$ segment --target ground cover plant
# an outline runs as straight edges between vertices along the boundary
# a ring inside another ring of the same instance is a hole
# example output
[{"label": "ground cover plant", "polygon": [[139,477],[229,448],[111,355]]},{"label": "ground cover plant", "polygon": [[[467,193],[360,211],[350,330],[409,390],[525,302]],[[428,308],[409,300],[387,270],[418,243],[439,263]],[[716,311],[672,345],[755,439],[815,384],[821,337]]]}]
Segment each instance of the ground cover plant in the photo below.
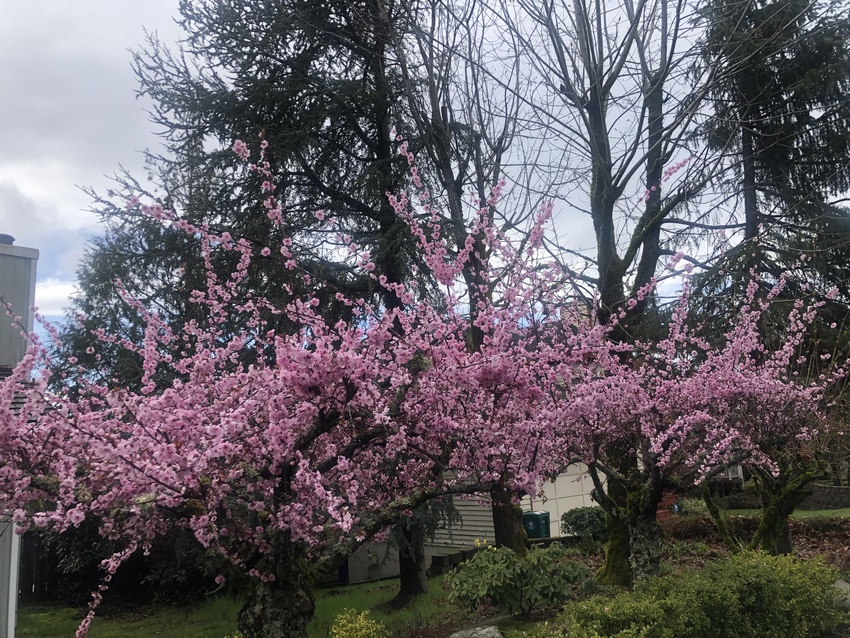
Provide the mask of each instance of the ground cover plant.
[{"label": "ground cover plant", "polygon": [[[237,627],[236,616],[242,602],[233,598],[224,597],[211,600],[199,606],[185,607],[170,605],[130,605],[119,607],[108,607],[92,623],[90,634],[93,638],[148,638],[155,635],[164,638],[221,638],[236,631]],[[19,609],[15,638],[65,638],[74,635],[85,612],[79,608],[60,607],[39,605]]]},{"label": "ground cover plant", "polygon": [[746,552],[707,565],[704,569],[652,580],[629,592],[612,597],[601,597],[569,605],[564,612],[563,623],[565,634],[573,638],[629,637],[662,638],[697,638],[708,635],[723,638],[756,638],[769,635],[785,638],[801,638],[819,636],[839,625],[847,617],[838,606],[839,594],[835,588],[837,572],[818,559],[803,562],[788,556],[777,557]]}]

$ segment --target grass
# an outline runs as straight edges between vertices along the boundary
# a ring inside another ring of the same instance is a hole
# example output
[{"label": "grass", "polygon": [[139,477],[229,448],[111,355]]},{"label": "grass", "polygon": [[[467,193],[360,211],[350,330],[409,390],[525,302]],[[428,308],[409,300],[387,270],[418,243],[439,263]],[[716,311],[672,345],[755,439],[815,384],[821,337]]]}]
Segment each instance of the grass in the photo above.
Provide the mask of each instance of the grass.
[{"label": "grass", "polygon": [[470,617],[466,614],[446,601],[446,593],[442,588],[443,576],[429,579],[429,589],[427,594],[414,600],[411,604],[397,611],[390,611],[382,606],[394,597],[398,588],[395,580],[377,582],[320,590],[316,594],[316,613],[308,628],[309,638],[325,638],[335,617],[344,609],[353,608],[359,612],[369,610],[371,617],[384,623],[394,635],[410,637],[415,636],[424,628],[444,624],[461,624]]},{"label": "grass", "polygon": [[[90,638],[146,638],[154,636],[162,638],[221,638],[236,631],[236,614],[242,603],[232,598],[217,598],[195,608],[156,606],[146,606],[130,610],[125,608],[110,610],[106,608],[94,620],[89,634]],[[42,606],[33,606],[19,609],[16,638],[32,637],[45,638],[67,638],[74,635],[85,613],[79,609]]]},{"label": "grass", "polygon": [[[795,510],[790,518],[796,519],[819,518],[817,517],[828,518],[845,518],[850,517],[850,508],[844,508],[842,509],[820,510]],[[761,515],[762,509],[730,509],[725,512],[730,515],[750,516]]]},{"label": "grass", "polygon": [[[316,612],[308,628],[309,638],[326,638],[334,619],[343,609],[352,608],[358,611],[370,610],[372,618],[383,621],[394,635],[410,638],[423,634],[426,628],[447,625],[454,627],[466,621],[471,617],[447,603],[442,586],[442,576],[429,580],[429,592],[401,610],[389,611],[380,607],[395,597],[398,581],[385,581],[318,590],[316,594]],[[242,602],[232,598],[219,598],[193,608],[166,606],[146,606],[133,609],[104,607],[94,619],[90,633],[91,638],[221,638],[237,631],[236,616]],[[80,609],[52,606],[32,606],[19,609],[16,638],[66,638],[74,635],[83,617],[84,611]]]}]

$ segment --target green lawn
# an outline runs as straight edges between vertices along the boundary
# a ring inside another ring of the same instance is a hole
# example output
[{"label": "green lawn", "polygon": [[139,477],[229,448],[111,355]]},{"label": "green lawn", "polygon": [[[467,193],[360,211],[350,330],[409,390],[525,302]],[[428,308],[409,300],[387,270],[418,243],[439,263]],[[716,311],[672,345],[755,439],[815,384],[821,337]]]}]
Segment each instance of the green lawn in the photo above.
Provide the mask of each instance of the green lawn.
[{"label": "green lawn", "polygon": [[[241,603],[231,598],[219,598],[195,608],[186,608],[162,606],[146,606],[133,610],[126,609],[111,612],[105,609],[103,614],[95,617],[89,635],[93,638],[145,638],[153,636],[164,638],[221,638],[236,631],[236,615]],[[32,637],[45,638],[66,638],[73,636],[83,617],[84,611],[80,609],[36,606],[19,609],[16,638]]]},{"label": "green lawn", "polygon": [[[820,517],[829,518],[845,518],[850,517],[850,508],[842,508],[844,509],[820,510],[795,510],[791,517],[794,519],[803,519]],[[725,512],[730,515],[740,515],[744,516],[757,515],[761,515],[762,510],[758,509],[730,509]]]},{"label": "green lawn", "polygon": [[[353,608],[358,611],[371,610],[373,618],[383,621],[397,636],[413,635],[421,627],[444,623],[464,623],[468,615],[448,604],[441,586],[442,576],[430,580],[428,594],[402,610],[392,612],[374,608],[392,599],[396,595],[397,581],[392,580],[328,589],[321,589],[316,592],[316,613],[309,627],[310,638],[325,638],[336,615],[346,608]],[[147,638],[153,636],[165,638],[222,638],[237,631],[236,616],[241,603],[233,598],[219,598],[194,608],[185,608],[169,606],[146,606],[131,610],[126,608],[110,610],[107,602],[102,614],[96,616],[89,634],[92,638]],[[73,636],[83,617],[84,610],[80,609],[43,606],[32,606],[19,609],[16,637],[61,638]]]},{"label": "green lawn", "polygon": [[352,608],[358,611],[370,610],[372,617],[385,623],[394,635],[403,636],[414,634],[421,627],[447,623],[456,626],[464,623],[470,616],[447,602],[445,592],[442,588],[443,576],[429,579],[429,592],[401,610],[389,611],[381,609],[380,605],[391,600],[397,592],[397,580],[391,580],[320,590],[316,594],[316,614],[308,629],[311,638],[325,638],[336,615],[346,608]]}]

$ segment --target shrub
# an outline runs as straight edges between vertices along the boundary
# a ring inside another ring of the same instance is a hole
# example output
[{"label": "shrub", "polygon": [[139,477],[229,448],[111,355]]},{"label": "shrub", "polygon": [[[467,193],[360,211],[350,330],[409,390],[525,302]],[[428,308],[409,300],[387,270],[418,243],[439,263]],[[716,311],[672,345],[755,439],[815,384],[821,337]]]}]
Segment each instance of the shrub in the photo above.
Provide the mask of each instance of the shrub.
[{"label": "shrub", "polygon": [[335,619],[329,634],[330,638],[389,638],[390,634],[382,622],[369,618],[369,611],[364,611],[360,613],[353,609],[349,608],[342,611]]},{"label": "shrub", "polygon": [[526,615],[540,603],[560,604],[568,600],[575,589],[591,578],[590,570],[583,564],[568,559],[564,548],[557,543],[545,548],[533,546],[526,557],[520,558],[512,549],[487,547],[446,576],[450,601],[473,609],[486,600],[516,616]]},{"label": "shrub", "polygon": [[729,494],[716,500],[717,504],[722,508],[729,510],[740,509],[760,509],[762,506],[761,498],[749,488],[745,490]]},{"label": "shrub", "polygon": [[572,638],[700,638],[706,636],[721,638],[755,638],[765,636],[776,638],[802,638],[819,635],[839,624],[843,616],[838,607],[838,597],[834,584],[838,575],[820,559],[802,562],[786,556],[776,557],[747,552],[708,566],[701,572],[689,572],[672,577],[655,579],[630,592],[611,598],[597,597],[582,603],[574,603],[565,612],[568,635]]},{"label": "shrub", "polygon": [[574,508],[564,513],[561,518],[561,531],[565,534],[573,534],[578,536],[583,540],[589,540],[600,543],[607,541],[608,531],[604,511],[598,506]]},{"label": "shrub", "polygon": [[710,514],[707,506],[702,498],[684,497],[678,499],[677,503],[678,507],[678,514],[685,516],[692,516],[709,518]]}]

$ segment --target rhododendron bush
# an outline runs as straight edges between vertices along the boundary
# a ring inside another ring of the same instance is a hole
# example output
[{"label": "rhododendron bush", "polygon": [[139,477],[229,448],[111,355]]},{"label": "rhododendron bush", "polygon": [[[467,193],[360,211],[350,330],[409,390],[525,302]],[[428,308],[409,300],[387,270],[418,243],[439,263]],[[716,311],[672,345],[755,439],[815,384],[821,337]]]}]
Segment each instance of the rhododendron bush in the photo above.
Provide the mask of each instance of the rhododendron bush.
[{"label": "rhododendron bush", "polygon": [[[124,542],[126,549],[104,563],[106,578],[78,635],[85,635],[96,603],[122,561],[176,524],[191,529],[199,540],[254,578],[238,620],[243,636],[304,636],[313,608],[307,565],[340,557],[433,496],[487,492],[497,484],[525,493],[575,459],[615,477],[616,466],[601,451],[611,445],[641,460],[640,472],[658,473],[683,463],[702,476],[733,457],[748,455],[768,465],[771,459],[758,456],[760,440],[779,431],[809,437],[823,382],[805,385],[787,374],[787,367],[810,311],[801,309],[785,351],[763,357],[755,325],[760,307],[746,310],[718,350],[688,334],[684,327],[685,304],[661,343],[616,345],[608,337],[611,326],[592,325],[589,312],[566,299],[561,270],[538,264],[535,251],[550,210],[543,210],[521,253],[480,212],[470,233],[488,252],[472,256],[473,240],[456,256],[448,249],[423,191],[415,208],[403,194],[389,200],[417,235],[427,264],[445,291],[439,303],[415,298],[410,287],[375,276],[376,285],[393,291],[403,305],[390,311],[360,299],[338,298],[351,309],[351,319],[331,324],[318,313],[316,296],[294,297],[283,308],[235,293],[256,254],[270,254],[228,234],[192,226],[158,205],[144,206],[148,213],[203,238],[207,262],[216,251],[235,251],[240,262],[228,281],[219,281],[209,266],[207,286],[194,295],[206,318],[177,335],[157,316],[133,300],[148,326],[143,344],[122,342],[144,358],[141,391],[129,392],[87,370],[71,381],[73,393],[49,393],[44,371],[46,349],[36,342],[13,374],[0,385],[0,506],[11,511],[21,528],[51,526],[62,530],[98,516],[101,534]],[[472,313],[463,303],[463,272],[475,263],[486,269],[474,280],[487,282]],[[298,329],[283,335],[268,329],[264,316],[283,312]],[[347,239],[349,266],[371,273],[375,264]],[[251,317],[244,331],[232,335],[223,326],[232,311]],[[270,218],[281,218],[270,178],[264,186]],[[298,262],[287,239],[279,248],[279,256],[297,274]],[[480,349],[467,346],[473,327],[485,335]],[[121,342],[116,335],[99,334],[101,340]],[[332,231],[332,214],[319,213]],[[172,379],[162,388],[154,379]]]}]

